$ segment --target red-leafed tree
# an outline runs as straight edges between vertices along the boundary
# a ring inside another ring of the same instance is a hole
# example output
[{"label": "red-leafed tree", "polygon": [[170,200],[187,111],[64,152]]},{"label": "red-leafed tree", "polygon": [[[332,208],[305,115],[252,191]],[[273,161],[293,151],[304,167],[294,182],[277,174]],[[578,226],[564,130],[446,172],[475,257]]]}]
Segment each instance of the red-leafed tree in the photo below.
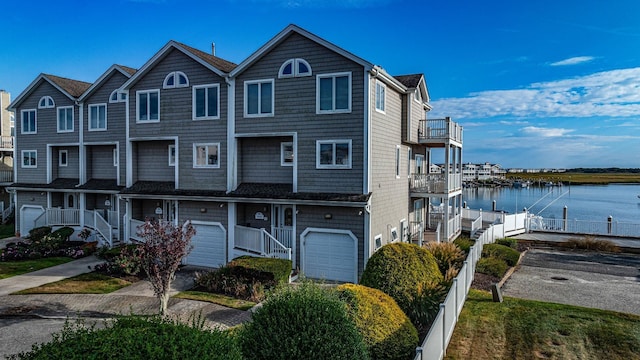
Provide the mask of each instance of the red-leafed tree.
[{"label": "red-leafed tree", "polygon": [[147,275],[156,296],[160,301],[160,314],[164,315],[168,305],[170,285],[179,266],[183,258],[192,250],[191,239],[196,232],[190,221],[186,221],[182,226],[175,226],[171,222],[162,220],[157,221],[147,219],[144,224],[140,225],[137,230],[137,235],[143,239],[140,243],[140,248],[141,266]]}]

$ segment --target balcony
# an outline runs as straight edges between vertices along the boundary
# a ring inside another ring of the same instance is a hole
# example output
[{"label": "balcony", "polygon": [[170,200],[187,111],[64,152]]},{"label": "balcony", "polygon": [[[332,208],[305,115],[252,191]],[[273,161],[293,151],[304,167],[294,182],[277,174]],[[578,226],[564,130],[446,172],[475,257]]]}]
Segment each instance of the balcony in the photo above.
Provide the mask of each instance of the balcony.
[{"label": "balcony", "polygon": [[442,119],[428,119],[420,120],[418,131],[418,141],[422,144],[443,145],[447,142],[454,142],[462,144],[462,126],[452,121],[449,117]]},{"label": "balcony", "polygon": [[12,136],[0,136],[0,151],[5,150],[13,150],[14,146],[14,137]]},{"label": "balcony", "polygon": [[412,194],[447,194],[456,191],[461,190],[462,180],[461,174],[449,174],[448,179],[445,174],[412,174],[410,178],[410,189]]}]

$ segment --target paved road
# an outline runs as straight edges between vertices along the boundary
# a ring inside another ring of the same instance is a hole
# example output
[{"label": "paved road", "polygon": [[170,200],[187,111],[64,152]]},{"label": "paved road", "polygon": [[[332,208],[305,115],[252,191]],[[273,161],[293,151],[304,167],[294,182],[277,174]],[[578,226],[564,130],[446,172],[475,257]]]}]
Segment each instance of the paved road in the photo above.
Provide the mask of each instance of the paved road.
[{"label": "paved road", "polygon": [[595,252],[559,251],[534,249],[528,251],[523,260],[520,267],[503,286],[503,295],[520,298],[575,305],[636,314],[640,315],[640,255],[618,254],[602,254]]}]

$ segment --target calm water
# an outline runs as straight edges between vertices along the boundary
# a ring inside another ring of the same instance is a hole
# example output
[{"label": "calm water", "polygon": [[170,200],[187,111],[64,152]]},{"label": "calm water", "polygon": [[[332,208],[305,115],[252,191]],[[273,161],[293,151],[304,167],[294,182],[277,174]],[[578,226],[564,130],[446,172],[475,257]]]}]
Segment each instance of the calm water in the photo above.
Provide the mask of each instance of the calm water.
[{"label": "calm water", "polygon": [[563,206],[568,206],[568,219],[605,221],[608,216],[613,216],[613,221],[640,223],[640,184],[617,184],[600,186],[588,185],[553,187],[504,188],[463,188],[463,199],[469,208],[475,209],[492,210],[492,200],[496,200],[496,208],[510,213],[519,212],[525,207],[531,212],[546,218],[562,218]]}]

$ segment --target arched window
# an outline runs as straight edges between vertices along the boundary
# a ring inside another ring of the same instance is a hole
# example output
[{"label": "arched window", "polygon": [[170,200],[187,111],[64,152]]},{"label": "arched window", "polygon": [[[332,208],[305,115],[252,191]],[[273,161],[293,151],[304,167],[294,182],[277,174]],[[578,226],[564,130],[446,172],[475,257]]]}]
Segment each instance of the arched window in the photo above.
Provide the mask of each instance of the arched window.
[{"label": "arched window", "polygon": [[312,74],[311,66],[309,64],[306,60],[299,58],[295,58],[285,61],[281,66],[279,73],[279,78],[298,77],[311,76]]},{"label": "arched window", "polygon": [[52,108],[56,107],[54,101],[51,96],[44,96],[39,100],[38,107],[39,109]]},{"label": "arched window", "polygon": [[168,74],[165,78],[163,85],[163,89],[173,88],[188,87],[189,85],[188,77],[184,73],[179,71],[175,71]]},{"label": "arched window", "polygon": [[122,102],[126,101],[126,93],[122,92],[119,92],[119,89],[115,89],[111,94],[109,98],[109,102],[112,103]]}]

